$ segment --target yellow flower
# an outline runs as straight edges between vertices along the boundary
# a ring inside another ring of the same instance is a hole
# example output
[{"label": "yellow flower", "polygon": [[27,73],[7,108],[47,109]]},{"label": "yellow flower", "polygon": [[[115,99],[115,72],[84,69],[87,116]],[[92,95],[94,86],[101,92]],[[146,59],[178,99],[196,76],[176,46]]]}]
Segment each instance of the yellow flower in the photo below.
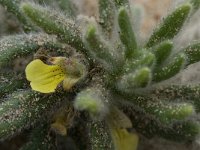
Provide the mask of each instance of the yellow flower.
[{"label": "yellow flower", "polygon": [[116,150],[137,150],[138,141],[139,139],[137,134],[128,132],[127,129],[122,128],[118,128],[111,126],[110,128],[112,137],[115,147]]},{"label": "yellow flower", "polygon": [[76,109],[75,111],[70,103],[68,104],[64,107],[63,107],[56,112],[53,117],[52,121],[53,121],[51,125],[51,130],[52,130],[58,134],[63,135],[61,136],[66,136],[67,134],[68,129],[72,126],[74,118],[77,114]]},{"label": "yellow flower", "polygon": [[135,133],[127,131],[127,128],[132,128],[132,124],[129,118],[121,111],[116,107],[111,107],[110,110],[110,114],[108,115],[107,122],[108,123],[111,134],[115,148],[117,150],[137,150],[137,147],[139,139],[138,135]]},{"label": "yellow flower", "polygon": [[76,59],[69,59],[62,57],[52,57],[50,61],[54,65],[48,65],[44,63],[39,59],[34,60],[28,64],[25,71],[27,80],[29,80],[31,86],[33,90],[38,91],[42,93],[48,93],[55,92],[56,89],[59,84],[63,81],[63,89],[68,90],[84,76],[85,72],[85,70],[84,65],[80,64]]}]

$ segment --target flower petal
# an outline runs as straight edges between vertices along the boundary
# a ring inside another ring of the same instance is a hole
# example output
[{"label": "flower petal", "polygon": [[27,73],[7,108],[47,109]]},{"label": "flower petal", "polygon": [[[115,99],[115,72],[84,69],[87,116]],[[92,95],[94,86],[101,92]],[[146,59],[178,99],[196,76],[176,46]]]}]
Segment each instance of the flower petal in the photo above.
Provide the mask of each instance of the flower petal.
[{"label": "flower petal", "polygon": [[126,129],[116,128],[111,127],[111,132],[113,140],[116,150],[137,150],[138,141],[138,137],[137,134],[131,133],[129,133]]},{"label": "flower petal", "polygon": [[138,143],[138,139],[139,139],[137,134],[135,133],[129,132],[128,133],[127,128],[132,128],[132,123],[128,117],[120,110],[116,107],[110,107],[110,114],[108,115],[107,122],[109,126],[114,145],[116,150],[136,150],[137,148]]},{"label": "flower petal", "polygon": [[66,77],[63,82],[63,87],[65,90],[69,90],[78,82],[80,78],[76,78]]},{"label": "flower petal", "polygon": [[43,93],[47,93],[54,92],[58,84],[63,80],[65,76],[61,67],[56,65],[48,65],[44,64],[41,60],[37,59],[28,64],[25,71],[26,73],[26,78],[32,83],[30,83],[33,90],[38,91]]},{"label": "flower petal", "polygon": [[58,79],[60,80],[55,80],[52,82],[50,82],[46,84],[42,84],[38,82],[31,82],[30,84],[33,90],[38,91],[42,93],[48,93],[55,92],[55,90],[58,85],[64,78],[65,77]]}]

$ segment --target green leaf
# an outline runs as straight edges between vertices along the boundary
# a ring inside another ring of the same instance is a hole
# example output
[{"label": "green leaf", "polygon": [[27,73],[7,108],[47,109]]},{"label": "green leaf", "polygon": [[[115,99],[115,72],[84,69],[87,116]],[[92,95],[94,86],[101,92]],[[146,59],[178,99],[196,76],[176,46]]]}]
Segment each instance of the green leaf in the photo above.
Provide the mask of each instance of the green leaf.
[{"label": "green leaf", "polygon": [[16,0],[0,0],[0,4],[4,6],[7,10],[8,11],[14,14],[15,16],[16,14],[16,16],[23,25],[24,30],[27,32],[32,31],[30,30],[35,30],[35,27],[29,22],[25,16],[21,11],[19,7],[19,2]]},{"label": "green leaf", "polygon": [[23,75],[17,75],[13,73],[6,73],[2,74],[1,72],[0,77],[0,97],[2,98],[6,96],[6,95],[15,91],[19,89],[22,89],[26,84],[27,86],[27,82],[25,82],[25,79],[21,76]]},{"label": "green leaf", "polygon": [[111,72],[115,71],[119,69],[120,63],[115,57],[115,56],[111,54],[111,50],[112,48],[103,38],[97,31],[96,27],[92,24],[88,26],[85,36],[84,36],[86,41],[86,45],[88,45],[88,47],[90,54],[92,57],[96,57],[99,61],[104,67],[107,71]]},{"label": "green leaf", "polygon": [[[141,134],[149,138],[151,138],[157,136],[162,137],[169,140],[174,141],[180,142],[184,142],[188,141],[193,140],[199,135],[200,131],[200,126],[198,122],[193,120],[180,121],[176,122],[173,121],[171,125],[167,124],[162,124],[156,116],[151,115],[147,115],[146,112],[143,111],[143,109],[137,109],[134,104],[124,104],[124,106],[121,102],[120,107],[124,108],[123,109],[124,113],[126,113],[133,123],[133,127]],[[140,99],[141,101],[143,100],[145,101],[149,99]],[[144,122],[145,120],[145,124]]]},{"label": "green leaf", "polygon": [[172,77],[178,73],[182,70],[185,64],[186,60],[186,58],[184,54],[179,54],[173,58],[170,63],[167,64],[161,67],[155,68],[153,75],[153,81],[158,82],[168,79]]},{"label": "green leaf", "polygon": [[200,43],[195,43],[197,44],[193,44],[189,46],[182,50],[185,52],[187,59],[187,65],[189,65],[197,62],[200,61]]},{"label": "green leaf", "polygon": [[192,3],[193,9],[193,13],[197,11],[199,9],[200,5],[200,0],[190,0],[191,5]]},{"label": "green leaf", "polygon": [[142,22],[144,18],[144,12],[145,14],[144,9],[144,7],[140,4],[134,4],[136,3],[130,5],[130,10],[131,14],[130,17],[133,23],[131,24],[133,24],[133,28],[138,38],[139,35],[140,37],[140,27],[142,26]]},{"label": "green leaf", "polygon": [[192,120],[185,120],[187,121],[176,122],[171,125],[173,126],[171,126],[166,130],[162,130],[163,132],[158,131],[159,133],[158,135],[163,137],[167,139],[169,139],[175,141],[187,141],[185,142],[195,140],[195,138],[199,135],[200,131],[200,127],[199,122]]},{"label": "green leaf", "polygon": [[119,11],[118,17],[118,21],[120,29],[120,38],[122,42],[125,46],[126,47],[125,56],[128,59],[130,59],[138,56],[137,51],[137,43],[135,37],[135,35],[133,31],[131,22],[128,15],[127,10],[123,7],[121,7]]},{"label": "green leaf", "polygon": [[32,91],[28,90],[23,90],[25,91],[19,91],[15,92],[3,100],[5,101],[0,106],[0,138],[1,140],[13,135],[29,127],[35,123],[39,121],[42,121],[45,117],[45,120],[50,118],[49,117],[53,114],[49,113],[61,102],[62,102],[63,98],[62,96],[57,93],[57,94],[44,95],[36,93]]},{"label": "green leaf", "polygon": [[151,47],[163,41],[168,39],[172,39],[181,29],[184,24],[184,23],[188,17],[191,9],[191,5],[189,4],[185,4],[179,7],[173,12],[165,18],[155,31],[154,31],[146,45],[147,47]]},{"label": "green leaf", "polygon": [[89,129],[89,134],[91,145],[91,150],[115,150],[114,147],[112,139],[110,134],[109,129],[106,123],[104,122],[106,121],[102,121],[100,122],[90,122],[88,123],[88,127],[90,130]]},{"label": "green leaf", "polygon": [[37,124],[37,126],[33,129],[29,138],[30,141],[21,147],[20,150],[37,150],[35,149],[42,150],[51,150],[55,149],[55,144],[54,144],[55,142],[54,141],[55,139],[49,135],[49,130],[50,132],[48,125],[44,124]]},{"label": "green leaf", "polygon": [[165,60],[169,57],[172,51],[173,46],[173,42],[166,40],[168,41],[165,41],[152,48],[152,52],[155,54],[156,60],[156,65],[159,66],[163,64]]},{"label": "green leaf", "polygon": [[114,28],[115,12],[115,8],[114,4],[112,0],[99,0],[99,8],[100,20],[99,22],[103,29],[104,34],[108,37],[110,38],[112,34]]},{"label": "green leaf", "polygon": [[55,36],[50,36],[46,34],[30,34],[28,35],[24,34],[22,35],[8,36],[1,39],[0,42],[0,67],[2,67],[10,63],[14,59],[22,56],[26,56],[31,54],[37,50],[41,47],[47,46],[48,47],[52,47],[57,46]]},{"label": "green leaf", "polygon": [[151,94],[154,95],[155,95],[160,98],[166,98],[170,101],[174,101],[174,99],[178,99],[181,102],[188,102],[194,105],[196,112],[200,113],[200,103],[199,99],[200,95],[200,85],[196,84],[198,85],[166,85],[158,86],[153,89],[152,88]]},{"label": "green leaf", "polygon": [[52,11],[52,9],[46,7],[42,7],[33,3],[30,3],[26,2],[28,3],[23,3],[21,4],[21,8],[26,15],[37,25],[43,29],[44,29],[45,32],[49,34],[56,34],[59,38],[61,40],[65,42],[78,50],[84,52],[82,53],[87,54],[87,52],[82,41],[82,37],[80,30],[75,24],[73,21],[67,18],[63,15],[62,14],[55,11]]},{"label": "green leaf", "polygon": [[128,6],[129,2],[129,0],[114,0],[116,7],[127,6]]},{"label": "green leaf", "polygon": [[75,9],[76,9],[74,5],[72,4],[71,0],[58,0],[59,8],[60,6],[61,10],[63,10],[66,14],[66,15],[70,17],[75,18],[75,17],[77,13]]},{"label": "green leaf", "polygon": [[183,102],[175,102],[171,100],[172,101],[165,101],[165,98],[157,98],[156,96],[152,97],[143,95],[138,95],[135,97],[127,99],[136,106],[138,106],[146,113],[153,116],[157,119],[162,123],[166,125],[169,124],[173,123],[173,121],[181,121],[195,114],[195,109],[193,105],[189,103]]}]

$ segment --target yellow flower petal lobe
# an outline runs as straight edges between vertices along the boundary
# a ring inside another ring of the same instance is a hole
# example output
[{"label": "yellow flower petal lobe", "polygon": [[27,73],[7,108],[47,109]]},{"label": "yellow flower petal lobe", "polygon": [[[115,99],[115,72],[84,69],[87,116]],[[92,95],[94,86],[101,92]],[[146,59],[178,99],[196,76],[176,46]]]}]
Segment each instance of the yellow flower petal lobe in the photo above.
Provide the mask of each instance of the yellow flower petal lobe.
[{"label": "yellow flower petal lobe", "polygon": [[81,78],[74,78],[68,77],[64,79],[63,84],[63,88],[67,91],[71,89],[79,80]]},{"label": "yellow flower petal lobe", "polygon": [[128,117],[120,110],[116,107],[110,107],[110,114],[108,115],[107,122],[109,126],[110,130],[114,145],[116,150],[137,150],[137,147],[139,139],[137,134],[135,133],[129,132],[128,133],[127,128],[132,128],[132,123]]},{"label": "yellow flower petal lobe", "polygon": [[64,80],[65,76],[61,67],[57,65],[48,65],[44,64],[41,60],[37,59],[27,65],[25,72],[26,74],[26,78],[31,82],[30,84],[33,90],[38,91],[42,93],[47,93],[54,92],[58,84],[63,80]]},{"label": "yellow flower petal lobe", "polygon": [[57,133],[63,136],[66,136],[67,134],[67,130],[65,126],[64,126],[62,122],[60,123],[61,122],[56,122],[52,124],[51,125],[51,129],[52,129]]},{"label": "yellow flower petal lobe", "polygon": [[51,129],[57,133],[58,134],[63,135],[61,136],[66,136],[67,134],[68,129],[72,126],[74,119],[74,118],[77,114],[75,109],[74,109],[72,104],[71,103],[67,103],[64,107],[61,108],[54,114],[52,119],[53,123],[51,125]]},{"label": "yellow flower petal lobe", "polygon": [[138,141],[138,137],[137,134],[131,133],[129,133],[126,129],[114,128],[111,127],[111,132],[113,140],[116,150],[137,150]]}]

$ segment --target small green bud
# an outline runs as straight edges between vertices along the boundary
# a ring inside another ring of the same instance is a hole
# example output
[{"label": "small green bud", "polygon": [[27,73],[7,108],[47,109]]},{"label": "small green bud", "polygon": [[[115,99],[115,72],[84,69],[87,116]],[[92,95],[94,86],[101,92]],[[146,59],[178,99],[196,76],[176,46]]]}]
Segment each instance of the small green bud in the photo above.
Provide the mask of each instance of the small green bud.
[{"label": "small green bud", "polygon": [[98,89],[96,89],[88,88],[78,94],[75,100],[74,105],[75,109],[82,111],[87,111],[93,119],[101,119],[107,114],[108,110],[107,106],[105,104],[105,99],[102,94],[102,92]]},{"label": "small green bud", "polygon": [[156,59],[156,64],[160,66],[161,65],[162,65],[165,60],[169,57],[172,51],[173,46],[173,42],[166,40],[168,41],[165,41],[159,44],[152,50],[155,55]]},{"label": "small green bud", "polygon": [[132,60],[127,60],[127,61],[124,66],[124,72],[132,72],[138,69],[139,68],[143,67],[147,67],[152,68],[154,65],[155,59],[155,55],[149,52],[144,51],[142,55],[136,59]]},{"label": "small green bud", "polygon": [[138,88],[142,88],[146,87],[149,83],[151,79],[151,70],[149,68],[145,67],[139,69],[134,72],[129,73],[122,76],[120,80],[118,81],[116,86],[118,87],[116,88],[123,92],[130,92],[134,91],[134,89]]}]

